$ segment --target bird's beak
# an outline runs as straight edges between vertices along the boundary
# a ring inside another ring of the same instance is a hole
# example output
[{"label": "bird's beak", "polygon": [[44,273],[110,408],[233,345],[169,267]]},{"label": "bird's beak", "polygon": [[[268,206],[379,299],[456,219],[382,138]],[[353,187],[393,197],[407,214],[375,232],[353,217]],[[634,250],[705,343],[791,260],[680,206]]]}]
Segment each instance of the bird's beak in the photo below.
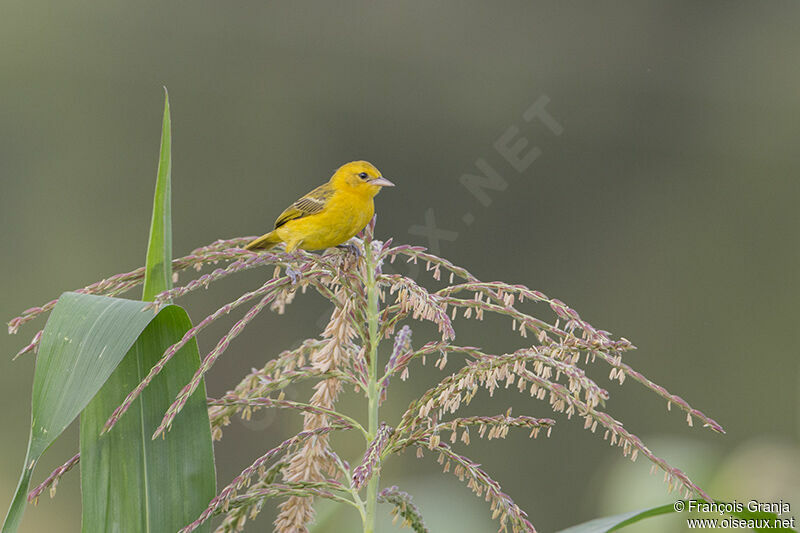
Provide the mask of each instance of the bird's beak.
[{"label": "bird's beak", "polygon": [[380,178],[375,179],[370,182],[373,185],[375,185],[387,187],[391,187],[396,186],[392,182],[383,177],[378,177]]}]

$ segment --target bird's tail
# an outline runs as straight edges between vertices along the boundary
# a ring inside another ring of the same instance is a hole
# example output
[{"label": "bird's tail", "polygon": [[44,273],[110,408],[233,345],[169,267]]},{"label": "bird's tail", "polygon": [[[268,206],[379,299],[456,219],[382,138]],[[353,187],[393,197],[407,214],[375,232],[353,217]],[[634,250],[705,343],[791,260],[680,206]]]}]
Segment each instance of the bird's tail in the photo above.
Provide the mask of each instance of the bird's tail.
[{"label": "bird's tail", "polygon": [[269,249],[283,241],[272,231],[258,238],[247,244],[244,248],[247,250],[264,250]]}]

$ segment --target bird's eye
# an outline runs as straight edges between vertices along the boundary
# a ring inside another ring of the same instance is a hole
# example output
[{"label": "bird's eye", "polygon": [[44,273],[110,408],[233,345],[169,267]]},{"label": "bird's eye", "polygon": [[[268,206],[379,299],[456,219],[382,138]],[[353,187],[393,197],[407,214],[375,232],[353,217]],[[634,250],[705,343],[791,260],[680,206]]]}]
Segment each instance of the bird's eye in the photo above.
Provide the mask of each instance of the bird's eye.
[{"label": "bird's eye", "polygon": [[363,180],[365,180],[368,178],[368,174],[366,172],[362,172],[357,175]]}]

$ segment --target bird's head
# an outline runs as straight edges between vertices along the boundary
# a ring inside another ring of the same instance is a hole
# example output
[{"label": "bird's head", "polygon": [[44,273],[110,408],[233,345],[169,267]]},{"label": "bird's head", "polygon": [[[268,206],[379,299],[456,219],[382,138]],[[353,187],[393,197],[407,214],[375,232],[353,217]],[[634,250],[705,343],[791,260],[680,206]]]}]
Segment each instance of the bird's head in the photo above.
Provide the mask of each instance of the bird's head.
[{"label": "bird's head", "polygon": [[383,177],[378,169],[370,163],[365,161],[354,161],[345,164],[335,172],[330,181],[336,188],[346,188],[358,193],[373,197],[379,192],[382,187],[391,186],[395,186],[392,182]]}]

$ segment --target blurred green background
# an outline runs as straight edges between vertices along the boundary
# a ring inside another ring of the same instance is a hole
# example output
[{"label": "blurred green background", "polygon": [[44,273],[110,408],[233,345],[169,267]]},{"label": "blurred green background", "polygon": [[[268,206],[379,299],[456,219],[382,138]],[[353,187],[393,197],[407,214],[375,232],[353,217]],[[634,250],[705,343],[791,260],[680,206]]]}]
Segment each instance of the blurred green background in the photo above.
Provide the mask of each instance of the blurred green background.
[{"label": "blurred green background", "polygon": [[[163,84],[171,91],[175,256],[215,239],[263,233],[285,205],[324,180],[344,161],[367,158],[399,186],[378,196],[378,236],[431,247],[419,229],[429,212],[446,235],[435,250],[483,278],[520,282],[565,301],[595,326],[629,338],[639,347],[626,361],[722,423],[728,435],[686,427],[683,416],[631,381],[621,388],[596,373],[613,398],[607,407],[632,431],[720,499],[785,500],[800,510],[798,311],[800,139],[800,6],[795,2],[436,3],[122,2],[39,2],[5,0],[0,18],[0,234],[3,319],[108,275],[143,264],[157,160]],[[578,423],[559,417],[551,438],[530,441],[522,431],[503,441],[478,441],[460,450],[482,464],[545,533],[596,516],[672,501],[659,475],[650,476],[643,458],[633,465]],[[407,454],[386,464],[384,482],[412,491],[433,531],[495,531],[486,506],[432,459]],[[22,466],[29,424],[33,358],[9,359],[44,323],[41,319],[13,337],[0,337],[0,403],[0,503],[5,511]],[[252,367],[314,332],[327,308],[317,297],[306,296],[281,316],[265,313],[232,346],[207,379],[210,395],[221,395]],[[234,421],[217,449],[219,483],[224,485],[254,457],[300,427],[300,416],[260,412],[251,422]],[[80,530],[79,474],[72,472],[61,483],[57,497],[27,512],[22,532]],[[250,272],[182,302],[196,321],[259,282],[267,272]],[[548,416],[547,404],[506,392],[478,397],[471,411],[492,415],[513,405],[515,413]],[[520,345],[505,322],[461,323],[464,340],[500,350]],[[542,154],[522,173],[511,167],[493,146],[512,127]],[[445,374],[430,366],[412,368],[412,380],[398,386],[383,412],[391,423],[412,396]],[[458,181],[482,157],[502,175],[506,190],[489,190],[486,206]],[[77,427],[72,427],[44,457],[34,478],[38,482],[77,450]],[[540,121],[525,122],[521,114],[539,99],[564,131],[557,137]],[[321,508],[321,531],[348,531],[352,512]],[[642,530],[680,531],[680,520],[659,519]],[[206,351],[231,323],[222,323],[199,341]],[[360,452],[344,438],[345,456],[354,461]],[[270,530],[271,510],[251,530]],[[352,393],[342,402],[360,413]],[[414,344],[428,340],[419,328]]]}]

